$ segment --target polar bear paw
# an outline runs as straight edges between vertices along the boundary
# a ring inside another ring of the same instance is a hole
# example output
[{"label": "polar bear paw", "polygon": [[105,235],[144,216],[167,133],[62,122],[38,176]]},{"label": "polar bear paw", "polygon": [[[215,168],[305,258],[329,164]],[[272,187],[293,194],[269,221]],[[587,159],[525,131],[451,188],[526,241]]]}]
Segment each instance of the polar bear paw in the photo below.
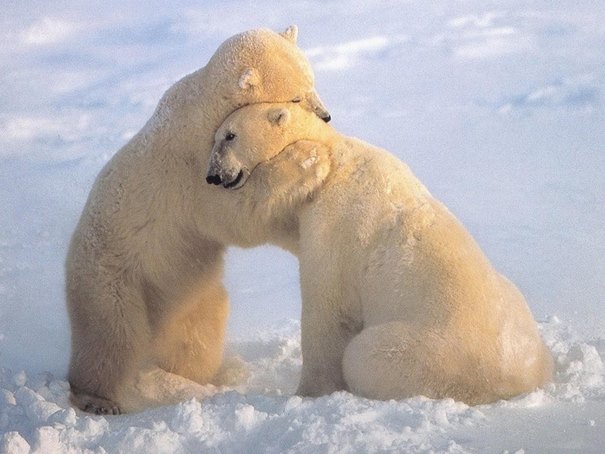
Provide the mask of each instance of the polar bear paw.
[{"label": "polar bear paw", "polygon": [[121,414],[121,409],[117,404],[110,400],[77,391],[72,389],[70,398],[72,403],[80,409],[86,412],[98,415],[117,415]]}]

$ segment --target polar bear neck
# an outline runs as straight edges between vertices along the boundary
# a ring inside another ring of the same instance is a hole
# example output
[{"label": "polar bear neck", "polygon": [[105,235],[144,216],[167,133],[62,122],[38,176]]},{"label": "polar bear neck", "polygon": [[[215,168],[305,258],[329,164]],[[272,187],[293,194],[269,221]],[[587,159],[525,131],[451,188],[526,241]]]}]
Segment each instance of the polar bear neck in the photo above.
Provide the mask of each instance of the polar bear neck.
[{"label": "polar bear neck", "polygon": [[[227,94],[223,84],[219,80],[206,77],[207,68],[203,68],[184,77],[167,91],[161,99],[154,113],[141,132],[145,142],[161,141],[162,145],[161,149],[170,148],[172,154],[190,153],[195,150],[208,156],[212,146],[214,132],[229,113],[238,107],[237,101],[233,100]],[[200,79],[210,83],[199,83]],[[148,147],[154,149],[159,147]]]}]

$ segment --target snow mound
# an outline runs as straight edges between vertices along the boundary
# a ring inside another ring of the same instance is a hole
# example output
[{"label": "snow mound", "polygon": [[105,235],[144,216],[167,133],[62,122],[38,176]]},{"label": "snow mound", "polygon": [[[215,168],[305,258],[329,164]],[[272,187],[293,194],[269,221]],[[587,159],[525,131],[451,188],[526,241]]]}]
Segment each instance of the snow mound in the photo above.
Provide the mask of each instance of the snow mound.
[{"label": "snow mound", "polygon": [[[211,452],[255,452],[270,453],[293,452],[380,452],[384,451],[417,452],[469,452],[479,447],[516,450],[524,446],[540,447],[551,430],[548,419],[538,422],[534,419],[537,412],[557,406],[574,416],[573,407],[605,400],[605,339],[584,342],[565,324],[554,317],[540,325],[545,339],[555,358],[556,374],[554,382],[542,390],[508,401],[473,408],[450,399],[434,400],[420,397],[399,401],[372,401],[341,392],[315,399],[290,395],[296,386],[301,366],[298,322],[286,322],[280,328],[231,342],[230,352],[240,357],[229,359],[224,375],[234,380],[231,386],[204,387],[207,398],[187,400],[175,405],[152,408],[142,412],[118,416],[92,416],[73,409],[68,404],[68,383],[49,374],[29,374],[23,371],[0,370],[0,451],[9,453],[48,452],[154,452],[158,453]],[[508,422],[512,417],[522,426],[531,421],[534,437],[521,442],[510,433]],[[605,420],[600,413],[586,421],[584,428],[598,438]],[[595,405],[596,412],[604,412]]]}]

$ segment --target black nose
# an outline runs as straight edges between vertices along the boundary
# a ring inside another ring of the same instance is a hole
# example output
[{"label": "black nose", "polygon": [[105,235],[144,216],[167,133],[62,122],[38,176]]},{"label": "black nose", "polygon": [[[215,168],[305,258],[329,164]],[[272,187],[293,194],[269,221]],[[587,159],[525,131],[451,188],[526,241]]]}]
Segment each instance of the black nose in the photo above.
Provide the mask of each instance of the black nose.
[{"label": "black nose", "polygon": [[331,121],[331,116],[330,114],[326,114],[326,115],[322,117],[322,120],[327,123]]},{"label": "black nose", "polygon": [[219,175],[208,175],[206,178],[207,183],[209,184],[220,185],[222,181]]}]

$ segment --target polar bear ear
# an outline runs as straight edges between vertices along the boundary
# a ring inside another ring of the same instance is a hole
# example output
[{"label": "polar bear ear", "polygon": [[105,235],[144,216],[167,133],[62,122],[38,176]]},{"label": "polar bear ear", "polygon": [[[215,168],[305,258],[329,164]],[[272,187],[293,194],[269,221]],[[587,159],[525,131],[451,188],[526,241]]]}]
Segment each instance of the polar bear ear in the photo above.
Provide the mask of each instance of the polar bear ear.
[{"label": "polar bear ear", "polygon": [[253,68],[247,68],[241,75],[238,82],[239,87],[244,90],[260,85],[260,76],[257,71]]},{"label": "polar bear ear", "polygon": [[296,25],[292,25],[287,28],[284,32],[280,33],[281,36],[285,38],[293,44],[297,44],[298,28]]},{"label": "polar bear ear", "polygon": [[276,108],[270,110],[268,114],[268,118],[271,123],[278,126],[282,126],[284,124],[288,121],[290,117],[290,113],[288,109],[284,108]]}]

